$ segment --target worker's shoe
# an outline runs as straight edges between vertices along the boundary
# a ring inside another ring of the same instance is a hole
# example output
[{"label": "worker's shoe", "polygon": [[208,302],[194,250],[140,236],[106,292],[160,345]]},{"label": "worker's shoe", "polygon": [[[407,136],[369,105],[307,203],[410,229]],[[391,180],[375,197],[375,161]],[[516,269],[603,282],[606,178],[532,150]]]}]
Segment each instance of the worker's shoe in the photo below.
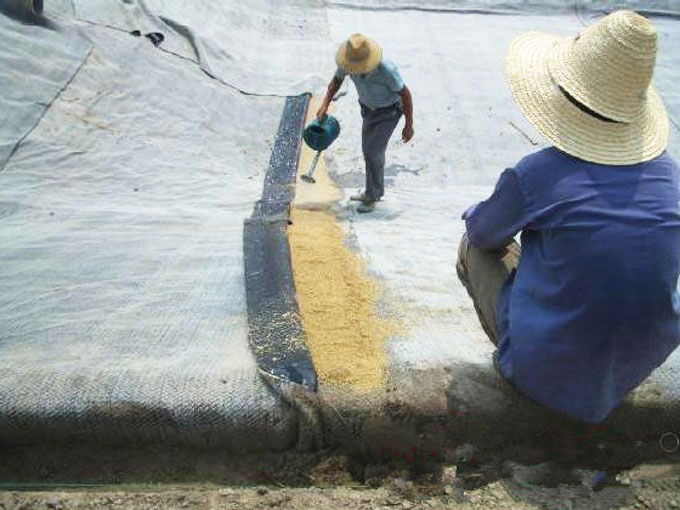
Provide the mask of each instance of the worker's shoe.
[{"label": "worker's shoe", "polygon": [[357,211],[360,213],[365,213],[372,212],[375,208],[375,204],[374,200],[369,202],[363,202],[357,207]]},{"label": "worker's shoe", "polygon": [[350,201],[354,201],[365,202],[370,201],[363,191],[354,195],[350,196]]},{"label": "worker's shoe", "polygon": [[350,196],[350,200],[353,201],[359,201],[363,203],[373,202],[378,201],[381,199],[379,197],[377,200],[366,195],[365,192],[360,192],[360,193]]}]

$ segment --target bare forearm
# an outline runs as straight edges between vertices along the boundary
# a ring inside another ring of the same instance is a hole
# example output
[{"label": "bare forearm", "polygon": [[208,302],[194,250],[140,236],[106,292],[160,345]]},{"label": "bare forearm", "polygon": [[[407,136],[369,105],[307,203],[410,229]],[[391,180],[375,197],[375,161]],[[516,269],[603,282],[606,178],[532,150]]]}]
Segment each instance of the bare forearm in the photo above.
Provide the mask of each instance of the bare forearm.
[{"label": "bare forearm", "polygon": [[411,140],[414,134],[413,125],[413,108],[411,94],[408,88],[405,85],[400,93],[402,106],[405,118],[405,124],[402,133],[402,140],[406,143]]},{"label": "bare forearm", "polygon": [[322,119],[325,115],[330,103],[342,84],[342,80],[340,80],[335,76],[331,81],[328,86],[326,94],[322,103],[317,113],[317,118]]},{"label": "bare forearm", "polygon": [[324,99],[324,105],[328,106],[339,89],[342,83],[343,82],[334,76],[329,84],[327,90],[326,95]]},{"label": "bare forearm", "polygon": [[412,97],[410,91],[405,84],[401,92],[402,106],[405,118],[405,122],[406,126],[413,127],[413,108]]}]

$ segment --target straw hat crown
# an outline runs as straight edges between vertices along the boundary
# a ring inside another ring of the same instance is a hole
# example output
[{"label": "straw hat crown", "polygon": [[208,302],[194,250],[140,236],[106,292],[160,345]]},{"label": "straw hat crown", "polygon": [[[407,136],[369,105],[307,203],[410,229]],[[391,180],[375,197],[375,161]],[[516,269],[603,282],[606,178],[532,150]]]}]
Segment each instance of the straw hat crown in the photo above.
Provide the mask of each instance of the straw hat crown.
[{"label": "straw hat crown", "polygon": [[347,57],[350,62],[359,62],[365,60],[370,55],[370,50],[368,42],[366,38],[360,34],[355,34],[349,38],[346,44],[347,46]]},{"label": "straw hat crown", "polygon": [[631,165],[655,158],[665,150],[668,141],[669,121],[663,102],[651,83],[657,50],[657,32],[649,21],[634,12],[625,10],[611,13],[575,37],[565,37],[539,32],[530,32],[519,35],[512,40],[505,61],[505,74],[513,97],[525,116],[539,132],[560,150],[585,161],[609,165]]},{"label": "straw hat crown", "polygon": [[657,30],[647,19],[631,11],[620,10],[604,18],[601,22],[587,28],[569,44],[563,45],[557,52],[563,54],[551,59],[550,73],[554,81],[578,101],[597,113],[611,120],[628,123],[634,121],[643,113],[654,68],[657,49]]},{"label": "straw hat crown", "polygon": [[336,56],[336,62],[342,69],[351,74],[358,74],[367,73],[375,69],[379,64],[382,58],[382,51],[379,45],[373,40],[361,34],[358,33],[353,35],[345,42],[341,44]]}]

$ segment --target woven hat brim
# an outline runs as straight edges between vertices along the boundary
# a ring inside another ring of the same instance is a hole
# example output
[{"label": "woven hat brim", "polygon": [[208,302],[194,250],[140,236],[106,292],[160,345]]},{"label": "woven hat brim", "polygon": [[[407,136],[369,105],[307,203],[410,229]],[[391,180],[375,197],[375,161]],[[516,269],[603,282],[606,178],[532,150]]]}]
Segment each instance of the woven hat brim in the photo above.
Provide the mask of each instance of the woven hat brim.
[{"label": "woven hat brim", "polygon": [[505,75],[514,99],[525,116],[540,133],[558,148],[569,154],[590,162],[613,165],[628,165],[650,160],[662,153],[667,146],[669,129],[668,118],[661,98],[653,87],[649,88],[645,107],[637,119],[630,123],[614,123],[600,120],[576,107],[559,89],[550,74],[550,61],[561,54],[560,45],[568,44],[571,39],[537,32],[521,34],[512,41],[505,60]]},{"label": "woven hat brim", "polygon": [[356,62],[348,60],[347,55],[347,48],[345,43],[341,44],[336,54],[336,62],[339,67],[349,74],[363,74],[368,73],[376,69],[382,60],[382,50],[378,43],[371,39],[367,39],[367,43],[369,46],[369,54],[366,59]]}]

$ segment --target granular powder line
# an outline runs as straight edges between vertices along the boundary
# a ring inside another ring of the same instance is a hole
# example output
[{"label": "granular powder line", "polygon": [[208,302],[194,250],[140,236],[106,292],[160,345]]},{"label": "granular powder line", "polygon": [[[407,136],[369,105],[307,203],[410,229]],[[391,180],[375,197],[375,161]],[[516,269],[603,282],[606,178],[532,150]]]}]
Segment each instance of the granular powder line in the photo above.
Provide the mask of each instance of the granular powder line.
[{"label": "granular powder line", "polygon": [[345,385],[356,391],[365,392],[377,389],[384,385],[386,360],[383,344],[392,329],[390,322],[375,315],[375,306],[378,290],[376,283],[365,275],[361,259],[345,245],[343,232],[332,212],[317,210],[306,210],[294,208],[291,214],[292,224],[289,228],[289,235],[297,297],[311,355],[321,383],[335,385]]}]

